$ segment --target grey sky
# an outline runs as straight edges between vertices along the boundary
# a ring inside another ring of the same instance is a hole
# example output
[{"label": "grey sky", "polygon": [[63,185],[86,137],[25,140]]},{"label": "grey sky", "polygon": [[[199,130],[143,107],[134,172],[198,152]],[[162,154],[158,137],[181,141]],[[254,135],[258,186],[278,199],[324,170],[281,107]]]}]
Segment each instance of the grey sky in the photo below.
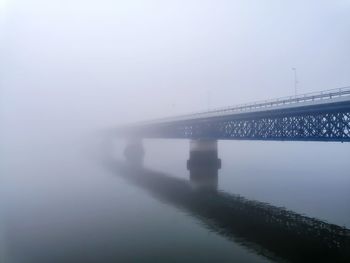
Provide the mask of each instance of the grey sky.
[{"label": "grey sky", "polygon": [[293,94],[293,67],[297,68],[300,82],[299,89],[300,93],[350,86],[350,1],[279,1],[275,0],[221,1],[199,1],[192,0],[178,1],[92,1],[0,0],[0,6],[1,90],[1,108],[4,119],[30,123],[35,122],[57,124],[61,122],[100,127],[108,125],[205,109],[207,105],[207,94],[210,90],[212,107],[223,106]]}]

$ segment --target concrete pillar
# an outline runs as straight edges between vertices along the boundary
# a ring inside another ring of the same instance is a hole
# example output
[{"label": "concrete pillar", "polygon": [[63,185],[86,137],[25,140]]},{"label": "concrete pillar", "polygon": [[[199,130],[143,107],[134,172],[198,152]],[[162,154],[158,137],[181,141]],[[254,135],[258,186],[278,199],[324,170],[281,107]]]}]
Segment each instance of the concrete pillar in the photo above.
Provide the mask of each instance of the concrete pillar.
[{"label": "concrete pillar", "polygon": [[190,140],[190,156],[187,162],[187,168],[190,172],[190,180],[192,184],[195,188],[206,190],[217,190],[218,182],[218,171],[221,167],[221,161],[218,157],[218,149],[216,140]]},{"label": "concrete pillar", "polygon": [[126,147],[124,151],[124,156],[127,162],[132,165],[137,166],[142,166],[143,164],[145,151],[143,146],[142,139],[137,139],[133,138],[135,139],[130,139],[127,143]]}]

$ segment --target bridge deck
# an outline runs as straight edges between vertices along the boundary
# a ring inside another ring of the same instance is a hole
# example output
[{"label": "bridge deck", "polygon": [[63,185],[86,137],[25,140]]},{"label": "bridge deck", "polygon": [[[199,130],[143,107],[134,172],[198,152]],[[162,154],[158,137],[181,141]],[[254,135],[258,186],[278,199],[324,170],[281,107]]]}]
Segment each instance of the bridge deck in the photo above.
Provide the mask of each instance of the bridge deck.
[{"label": "bridge deck", "polygon": [[251,140],[288,140],[293,141],[297,140],[308,141],[346,141],[350,142],[350,87],[340,89],[306,94],[290,97],[229,107],[210,111],[154,120],[135,124],[122,129],[125,134],[141,137],[156,138],[173,138],[206,139]]}]

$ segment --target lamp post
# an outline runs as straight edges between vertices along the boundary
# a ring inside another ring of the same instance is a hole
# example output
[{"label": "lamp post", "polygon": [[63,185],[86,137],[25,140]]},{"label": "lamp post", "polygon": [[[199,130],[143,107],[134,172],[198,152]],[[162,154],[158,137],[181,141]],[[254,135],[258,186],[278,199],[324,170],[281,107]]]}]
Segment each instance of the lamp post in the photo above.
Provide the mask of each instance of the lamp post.
[{"label": "lamp post", "polygon": [[294,73],[294,87],[295,97],[297,94],[297,87],[298,83],[297,76],[296,68],[294,66],[292,69]]},{"label": "lamp post", "polygon": [[211,105],[210,106],[211,98],[211,93],[209,89],[207,91],[207,110],[210,111],[210,107]]}]

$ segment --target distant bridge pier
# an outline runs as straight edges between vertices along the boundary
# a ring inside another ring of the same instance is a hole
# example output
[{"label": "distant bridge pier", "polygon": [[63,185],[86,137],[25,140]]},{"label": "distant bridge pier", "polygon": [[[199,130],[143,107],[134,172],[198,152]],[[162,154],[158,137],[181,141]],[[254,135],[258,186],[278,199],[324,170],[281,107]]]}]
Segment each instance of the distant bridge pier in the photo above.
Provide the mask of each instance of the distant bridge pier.
[{"label": "distant bridge pier", "polygon": [[128,140],[126,147],[124,151],[124,156],[127,162],[132,165],[137,166],[143,166],[143,164],[145,152],[143,144],[142,139],[137,138],[133,138]]},{"label": "distant bridge pier", "polygon": [[221,167],[221,161],[218,157],[218,151],[217,140],[197,139],[199,140],[190,140],[190,150],[189,159],[187,162],[187,168],[190,172],[190,181],[194,187],[203,190],[211,190],[216,191],[218,186],[218,171]]}]

